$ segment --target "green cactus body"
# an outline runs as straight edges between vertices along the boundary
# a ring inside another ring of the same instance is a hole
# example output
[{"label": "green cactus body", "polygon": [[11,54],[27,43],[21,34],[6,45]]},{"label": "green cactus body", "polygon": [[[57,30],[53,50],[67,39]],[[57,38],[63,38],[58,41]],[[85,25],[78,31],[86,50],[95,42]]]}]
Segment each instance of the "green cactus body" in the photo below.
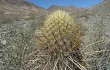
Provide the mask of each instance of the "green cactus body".
[{"label": "green cactus body", "polygon": [[44,25],[42,27],[39,31],[41,32],[37,35],[39,40],[38,42],[38,46],[42,48],[47,48],[49,52],[51,52],[55,53],[62,50],[63,51],[68,52],[66,51],[74,50],[74,48],[78,46],[80,43],[80,36],[79,38],[80,34],[80,30],[78,29],[80,29],[77,23],[74,22],[72,17],[66,12],[64,11],[58,10],[54,12],[47,16],[46,20],[44,21]]}]

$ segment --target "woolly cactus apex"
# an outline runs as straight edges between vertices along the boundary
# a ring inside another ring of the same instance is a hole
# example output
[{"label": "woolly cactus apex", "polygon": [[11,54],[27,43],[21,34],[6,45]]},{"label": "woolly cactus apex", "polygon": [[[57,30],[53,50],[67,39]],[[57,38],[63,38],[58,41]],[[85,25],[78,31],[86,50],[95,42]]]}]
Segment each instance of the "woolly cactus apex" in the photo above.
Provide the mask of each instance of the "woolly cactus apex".
[{"label": "woolly cactus apex", "polygon": [[40,30],[39,34],[37,36],[38,42],[38,46],[42,48],[47,48],[49,52],[56,53],[60,51],[67,52],[74,50],[74,48],[78,46],[80,43],[80,28],[78,24],[73,21],[73,18],[69,15],[70,14],[66,12],[61,10],[58,10],[54,12],[47,16],[46,21],[45,19],[44,24]]}]

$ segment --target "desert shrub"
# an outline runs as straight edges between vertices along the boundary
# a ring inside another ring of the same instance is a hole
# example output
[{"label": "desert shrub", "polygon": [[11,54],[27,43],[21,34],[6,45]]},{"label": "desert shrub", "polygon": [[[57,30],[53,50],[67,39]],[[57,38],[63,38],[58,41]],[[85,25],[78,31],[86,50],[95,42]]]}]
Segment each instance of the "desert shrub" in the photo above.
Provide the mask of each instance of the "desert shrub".
[{"label": "desert shrub", "polygon": [[0,66],[0,70],[24,70],[25,66],[25,65],[27,62],[26,55],[32,52],[34,45],[34,41],[33,36],[34,30],[30,22],[28,21],[22,20],[20,21],[14,21],[13,24],[8,23],[6,24],[2,24],[0,27],[0,63],[1,61]]},{"label": "desert shrub", "polygon": [[[107,15],[103,15],[99,14],[95,16],[91,16],[90,18],[92,19],[87,20],[90,22],[88,23],[89,25],[86,24],[85,26],[86,26],[88,30],[87,29],[86,34],[83,40],[84,40],[83,46],[80,50],[84,58],[83,61],[85,61],[87,66],[86,67],[91,70],[108,70],[110,69],[109,67],[110,65],[108,64],[109,60],[108,57],[109,59],[110,55],[109,57],[110,53],[109,55],[110,50],[108,49],[108,45],[110,41],[110,36],[105,34],[108,33],[107,25],[108,27],[109,25],[110,24],[106,23],[108,21],[106,17],[107,17]],[[95,19],[94,20],[94,21],[91,20]],[[93,24],[90,24],[91,23]]]}]

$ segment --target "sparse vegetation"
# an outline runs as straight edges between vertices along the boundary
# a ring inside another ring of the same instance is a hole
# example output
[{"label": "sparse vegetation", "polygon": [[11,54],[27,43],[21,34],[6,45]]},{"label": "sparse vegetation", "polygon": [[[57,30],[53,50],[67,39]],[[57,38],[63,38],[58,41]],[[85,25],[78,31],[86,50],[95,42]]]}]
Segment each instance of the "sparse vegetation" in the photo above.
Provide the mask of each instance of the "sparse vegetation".
[{"label": "sparse vegetation", "polygon": [[[11,0],[1,0],[0,3],[1,4],[0,9],[0,70],[110,70],[110,11],[109,5],[110,1],[109,0],[105,0],[105,1],[101,3],[86,9],[81,9],[73,8],[71,11],[72,5],[71,8],[67,7],[68,8],[62,7],[57,8],[55,9],[65,10],[63,11],[57,11],[52,13],[53,10],[54,12],[54,9],[50,10],[46,10],[40,7],[39,7],[27,2],[22,1],[24,0],[19,0],[11,2]],[[17,5],[13,2],[17,2],[19,1],[21,2],[16,4],[19,4]],[[10,4],[6,2],[4,1],[10,1],[10,3]],[[41,39],[44,42],[40,42]],[[14,3],[13,6],[11,3]],[[23,5],[21,7],[20,4],[21,4]],[[69,25],[68,27],[66,26]],[[80,26],[79,28],[77,27]]]}]

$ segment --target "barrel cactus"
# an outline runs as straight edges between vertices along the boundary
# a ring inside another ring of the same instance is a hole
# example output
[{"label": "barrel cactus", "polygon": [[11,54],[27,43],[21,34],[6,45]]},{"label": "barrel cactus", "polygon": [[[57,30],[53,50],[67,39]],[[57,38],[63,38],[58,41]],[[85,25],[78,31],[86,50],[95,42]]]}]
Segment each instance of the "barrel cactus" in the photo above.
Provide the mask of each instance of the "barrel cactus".
[{"label": "barrel cactus", "polygon": [[57,52],[62,50],[63,51],[69,51],[67,52],[74,50],[74,48],[78,46],[80,43],[80,28],[78,24],[74,22],[72,17],[66,12],[64,11],[58,10],[54,12],[47,16],[46,20],[44,22],[44,26],[42,26],[42,27],[39,31],[38,40],[39,38],[38,46],[43,48],[47,48],[49,52],[53,52],[51,53]]},{"label": "barrel cactus", "polygon": [[[41,29],[37,31],[37,46],[41,49],[46,50],[47,52],[51,57],[51,59],[53,63],[53,67],[54,69],[55,64],[54,66],[55,62],[59,70],[65,68],[65,63],[62,62],[67,62],[66,65],[68,67],[70,62],[67,61],[69,60],[66,61],[67,58],[64,57],[67,56],[69,57],[68,53],[72,53],[80,44],[81,42],[80,38],[81,36],[80,27],[81,29],[80,25],[79,25],[76,23],[74,21],[72,16],[70,16],[70,14],[65,11],[59,10],[56,11],[47,16],[45,22],[44,20],[44,24],[41,28]],[[53,69],[48,69],[48,70],[52,70]],[[73,66],[74,68],[74,64],[73,62]],[[71,58],[73,55],[71,56],[70,54]],[[79,56],[78,53],[77,55]],[[52,67],[52,64],[51,65]]]}]

